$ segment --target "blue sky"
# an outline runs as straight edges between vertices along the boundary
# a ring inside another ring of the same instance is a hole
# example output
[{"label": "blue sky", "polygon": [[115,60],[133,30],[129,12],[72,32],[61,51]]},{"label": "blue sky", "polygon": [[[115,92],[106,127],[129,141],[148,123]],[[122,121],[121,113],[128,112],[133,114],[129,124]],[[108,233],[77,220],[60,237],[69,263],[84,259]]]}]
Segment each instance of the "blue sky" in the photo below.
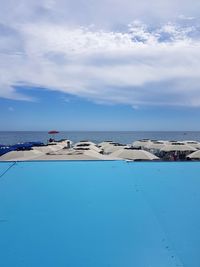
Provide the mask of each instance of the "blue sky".
[{"label": "blue sky", "polygon": [[200,24],[198,11],[200,7],[200,1],[173,0],[165,1],[150,0],[137,2],[128,0],[120,1],[109,0],[95,1],[48,0],[34,1],[19,0],[17,6],[14,1],[0,1],[1,7],[0,16],[0,130],[46,130],[54,128],[60,130],[200,130],[199,118],[200,114],[200,36],[199,32]]},{"label": "blue sky", "polygon": [[3,125],[2,130],[40,130],[47,131],[48,129],[71,130],[144,130],[188,130],[199,129],[197,124],[200,114],[200,110],[197,108],[180,108],[175,107],[171,108],[165,107],[133,107],[129,105],[119,104],[97,104],[83,98],[57,92],[50,92],[46,90],[32,88],[29,92],[28,95],[33,98],[34,96],[34,101],[19,101],[8,99],[0,99],[0,104],[2,108],[1,125]]}]

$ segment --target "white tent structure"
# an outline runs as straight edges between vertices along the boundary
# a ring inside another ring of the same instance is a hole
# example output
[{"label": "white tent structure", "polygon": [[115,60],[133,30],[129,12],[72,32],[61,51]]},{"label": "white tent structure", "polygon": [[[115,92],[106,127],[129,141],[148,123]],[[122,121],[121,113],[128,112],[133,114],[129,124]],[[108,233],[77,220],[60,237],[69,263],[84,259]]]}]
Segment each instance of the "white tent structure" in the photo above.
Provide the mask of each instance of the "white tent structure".
[{"label": "white tent structure", "polygon": [[166,143],[167,142],[161,141],[156,141],[152,142],[149,142],[145,147],[146,149],[151,150],[157,150],[158,151],[164,147],[165,147]]},{"label": "white tent structure", "polygon": [[38,158],[36,159],[41,160],[112,160],[115,159],[108,156],[105,156],[91,149],[87,150],[76,150],[72,149],[64,150],[64,149],[59,151],[50,153],[47,155],[42,155]]},{"label": "white tent structure", "polygon": [[133,142],[132,145],[134,147],[141,147],[142,149],[149,145],[150,143],[151,145],[151,140],[147,139],[141,139],[143,140],[138,140]]},{"label": "white tent structure", "polygon": [[109,154],[124,148],[127,147],[123,145],[119,145],[109,144],[110,145],[104,146],[103,150],[104,154]]},{"label": "white tent structure", "polygon": [[197,149],[191,146],[180,142],[175,142],[177,143],[166,144],[162,149],[161,147],[160,151],[167,152],[192,152],[197,150]]},{"label": "white tent structure", "polygon": [[96,146],[97,145],[93,142],[89,141],[80,141],[76,143],[75,142],[74,146],[85,145],[92,145]]},{"label": "white tent structure", "polygon": [[48,145],[62,145],[64,147],[68,147],[70,144],[70,147],[73,143],[71,140],[67,139],[59,141],[48,142]]},{"label": "white tent structure", "polygon": [[57,145],[61,145],[65,148],[70,148],[72,146],[73,142],[71,140],[68,139],[64,140],[60,142],[61,141],[57,142]]},{"label": "white tent structure", "polygon": [[91,146],[76,147],[78,146],[72,147],[76,150],[91,150],[95,151],[99,153],[102,152],[102,149],[97,147],[98,146],[89,145]]},{"label": "white tent structure", "polygon": [[100,153],[102,150],[102,149],[98,147],[92,142],[79,142],[77,143],[72,147],[76,150],[93,150]]},{"label": "white tent structure", "polygon": [[200,160],[200,150],[198,150],[188,155],[187,158],[194,160]]},{"label": "white tent structure", "polygon": [[0,160],[5,161],[23,161],[32,160],[36,159],[41,156],[45,154],[41,152],[36,150],[27,150],[29,151],[24,150],[22,151],[11,151],[5,154],[0,157]]},{"label": "white tent structure", "polygon": [[54,151],[58,151],[64,148],[64,146],[62,145],[46,145],[48,146],[43,146],[33,147],[33,150],[39,151],[43,153],[50,153]]},{"label": "white tent structure", "polygon": [[102,147],[102,148],[113,143],[113,141],[111,141],[107,140],[109,141],[104,141],[98,144],[98,146]]},{"label": "white tent structure", "polygon": [[89,151],[85,151],[84,154],[86,156],[92,157],[92,158],[100,160],[111,160],[115,158],[111,158],[108,156],[100,154],[97,152],[93,150],[87,150]]},{"label": "white tent structure", "polygon": [[200,149],[200,143],[196,141],[190,140],[186,140],[188,141],[184,141],[184,144],[186,144],[193,147],[197,149]]},{"label": "white tent structure", "polygon": [[146,161],[155,160],[159,160],[159,158],[151,153],[147,151],[143,150],[134,149],[128,148],[124,148],[119,150],[118,150],[112,153],[111,156],[123,159],[131,160],[136,161],[142,160]]}]

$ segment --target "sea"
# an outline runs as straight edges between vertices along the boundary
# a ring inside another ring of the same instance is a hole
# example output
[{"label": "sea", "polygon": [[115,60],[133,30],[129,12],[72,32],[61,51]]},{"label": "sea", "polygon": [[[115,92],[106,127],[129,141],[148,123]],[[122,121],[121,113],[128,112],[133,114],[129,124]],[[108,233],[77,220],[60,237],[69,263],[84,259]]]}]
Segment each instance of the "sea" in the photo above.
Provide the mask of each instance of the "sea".
[{"label": "sea", "polygon": [[[82,140],[89,140],[94,142],[99,143],[106,140],[110,140],[124,144],[130,144],[134,141],[141,139],[166,140],[182,141],[185,140],[193,140],[200,141],[200,131],[62,131],[54,137],[58,140],[61,139],[69,139],[75,143]],[[34,141],[38,141],[46,143],[51,136],[47,132],[43,131],[0,131],[0,145],[12,145],[18,143]]]}]

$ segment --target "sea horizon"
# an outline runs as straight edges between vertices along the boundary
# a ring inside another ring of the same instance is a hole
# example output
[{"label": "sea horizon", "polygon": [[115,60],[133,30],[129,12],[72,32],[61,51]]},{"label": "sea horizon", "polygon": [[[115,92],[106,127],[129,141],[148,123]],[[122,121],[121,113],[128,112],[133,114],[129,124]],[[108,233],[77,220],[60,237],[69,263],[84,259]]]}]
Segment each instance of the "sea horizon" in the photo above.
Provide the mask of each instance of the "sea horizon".
[{"label": "sea horizon", "polygon": [[[137,140],[142,139],[170,140],[178,141],[189,140],[193,140],[200,141],[200,131],[140,131],[124,131],[126,130],[120,131],[99,131],[95,130],[91,131],[87,130],[82,131],[80,130],[73,131],[69,130],[67,131],[60,131],[55,137],[57,140],[62,139],[69,139],[74,142],[77,142],[81,140],[89,140],[94,142],[99,143],[106,140],[110,140],[124,144],[129,144]],[[40,141],[46,143],[50,136],[47,131],[0,131],[0,144],[11,145],[17,143],[27,142],[34,141]]]}]

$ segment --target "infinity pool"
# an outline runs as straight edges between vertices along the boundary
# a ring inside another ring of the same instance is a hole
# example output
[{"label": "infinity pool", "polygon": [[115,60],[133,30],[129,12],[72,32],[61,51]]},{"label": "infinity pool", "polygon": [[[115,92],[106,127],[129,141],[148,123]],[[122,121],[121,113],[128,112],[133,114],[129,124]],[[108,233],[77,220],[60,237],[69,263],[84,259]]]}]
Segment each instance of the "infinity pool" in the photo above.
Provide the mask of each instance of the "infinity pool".
[{"label": "infinity pool", "polygon": [[99,161],[85,162],[74,161],[70,162],[42,162],[0,163],[0,267],[173,267],[181,266],[200,267],[200,162],[170,163],[159,162],[155,163],[112,161],[105,162]]}]

